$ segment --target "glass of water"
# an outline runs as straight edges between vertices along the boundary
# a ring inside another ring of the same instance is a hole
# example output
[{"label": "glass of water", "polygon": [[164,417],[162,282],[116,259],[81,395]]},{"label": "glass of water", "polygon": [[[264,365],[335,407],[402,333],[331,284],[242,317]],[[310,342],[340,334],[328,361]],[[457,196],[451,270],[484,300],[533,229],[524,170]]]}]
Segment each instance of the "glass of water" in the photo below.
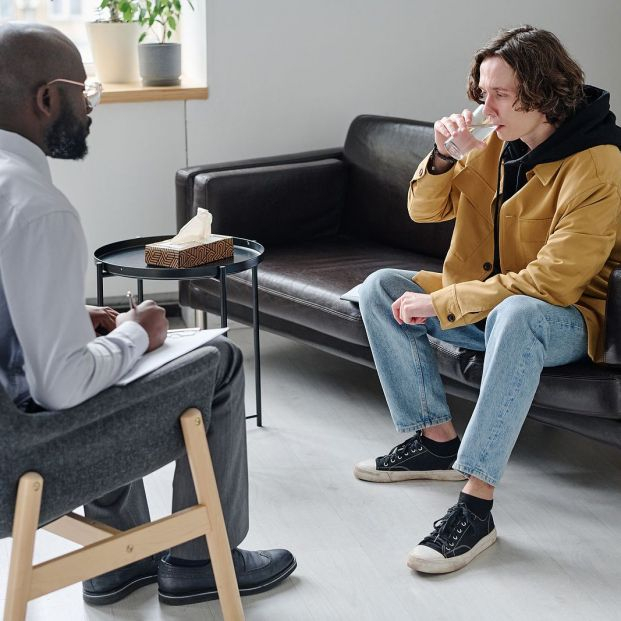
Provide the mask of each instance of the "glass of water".
[{"label": "glass of water", "polygon": [[[490,124],[484,112],[484,104],[480,104],[473,112],[472,121],[469,127],[470,134],[479,140],[484,140],[496,129],[496,125]],[[467,155],[471,148],[465,149],[457,145],[452,137],[446,141],[444,146],[451,157],[459,160]]]}]

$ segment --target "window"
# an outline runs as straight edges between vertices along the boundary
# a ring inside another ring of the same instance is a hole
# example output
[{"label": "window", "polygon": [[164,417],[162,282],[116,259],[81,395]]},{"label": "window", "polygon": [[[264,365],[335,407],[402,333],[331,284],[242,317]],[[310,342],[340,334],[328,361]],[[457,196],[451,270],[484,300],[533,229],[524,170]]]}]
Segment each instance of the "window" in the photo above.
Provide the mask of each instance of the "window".
[{"label": "window", "polygon": [[21,21],[31,21],[48,24],[57,28],[74,41],[80,52],[85,63],[91,63],[92,59],[85,28],[84,23],[95,19],[97,13],[96,9],[99,4],[99,0],[0,0],[0,21],[16,20]]},{"label": "window", "polygon": [[13,19],[14,15],[13,14],[13,0],[0,0],[0,21],[9,19]]},{"label": "window", "polygon": [[[83,0],[50,0],[48,3],[48,16],[50,19],[57,20],[59,19],[65,21],[75,19],[83,19],[83,13]],[[88,4],[88,0],[87,0],[84,4]]]},{"label": "window", "polygon": [[[92,77],[95,73],[92,55],[86,31],[85,23],[93,21],[100,17],[97,8],[102,0],[0,0],[0,23],[12,20],[37,22],[50,25],[60,30],[70,38],[78,47],[88,75]],[[189,11],[188,6],[184,5],[184,15],[192,15],[184,24],[183,19],[177,31],[182,47],[184,75],[191,82],[202,86],[206,85],[206,57],[205,0],[193,0],[194,11]]]}]

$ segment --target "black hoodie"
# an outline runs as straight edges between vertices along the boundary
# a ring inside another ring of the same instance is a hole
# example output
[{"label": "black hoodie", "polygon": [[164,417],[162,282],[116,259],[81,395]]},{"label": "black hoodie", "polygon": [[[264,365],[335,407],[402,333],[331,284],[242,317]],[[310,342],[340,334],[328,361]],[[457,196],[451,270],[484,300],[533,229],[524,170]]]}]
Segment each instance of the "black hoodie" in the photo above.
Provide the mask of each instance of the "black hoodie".
[{"label": "black hoodie", "polygon": [[[498,223],[501,204],[515,194],[526,182],[526,173],[537,165],[561,160],[574,154],[599,145],[615,145],[621,149],[621,128],[615,124],[615,116],[610,110],[609,102],[610,96],[608,92],[592,86],[584,86],[585,100],[583,105],[542,143],[530,152],[525,143],[518,139],[507,143],[501,155],[499,164],[497,193],[499,197],[496,206],[494,222],[495,251],[494,256],[494,268],[490,277],[500,272],[498,241]],[[499,194],[501,168],[504,164],[503,195]]]}]

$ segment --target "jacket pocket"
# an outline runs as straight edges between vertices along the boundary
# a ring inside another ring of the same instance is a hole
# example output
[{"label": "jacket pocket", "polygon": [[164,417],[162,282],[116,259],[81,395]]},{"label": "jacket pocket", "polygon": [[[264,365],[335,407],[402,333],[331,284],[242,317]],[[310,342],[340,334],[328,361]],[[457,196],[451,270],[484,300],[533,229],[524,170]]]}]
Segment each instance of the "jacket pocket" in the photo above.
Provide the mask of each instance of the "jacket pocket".
[{"label": "jacket pocket", "polygon": [[480,215],[487,221],[490,217],[490,207],[495,195],[495,188],[491,187],[478,173],[468,168],[464,168],[456,174],[453,181],[454,185]]},{"label": "jacket pocket", "polygon": [[519,236],[520,241],[524,243],[542,243],[547,241],[549,235],[552,218],[546,218],[542,219],[520,219],[518,224]]}]

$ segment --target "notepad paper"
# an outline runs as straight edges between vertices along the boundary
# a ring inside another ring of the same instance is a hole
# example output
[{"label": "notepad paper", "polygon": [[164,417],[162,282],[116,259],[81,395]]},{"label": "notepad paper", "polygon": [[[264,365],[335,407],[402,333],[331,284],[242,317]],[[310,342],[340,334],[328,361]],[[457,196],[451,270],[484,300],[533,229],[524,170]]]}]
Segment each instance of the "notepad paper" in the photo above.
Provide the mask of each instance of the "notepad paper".
[{"label": "notepad paper", "polygon": [[340,299],[352,302],[358,304],[359,302],[359,290],[363,283],[360,283],[347,292],[340,296]]},{"label": "notepad paper", "polygon": [[169,331],[166,339],[160,347],[143,355],[136,363],[129,372],[116,382],[116,385],[124,386],[157,369],[169,362],[205,344],[228,331],[228,328],[201,330],[191,329]]}]

